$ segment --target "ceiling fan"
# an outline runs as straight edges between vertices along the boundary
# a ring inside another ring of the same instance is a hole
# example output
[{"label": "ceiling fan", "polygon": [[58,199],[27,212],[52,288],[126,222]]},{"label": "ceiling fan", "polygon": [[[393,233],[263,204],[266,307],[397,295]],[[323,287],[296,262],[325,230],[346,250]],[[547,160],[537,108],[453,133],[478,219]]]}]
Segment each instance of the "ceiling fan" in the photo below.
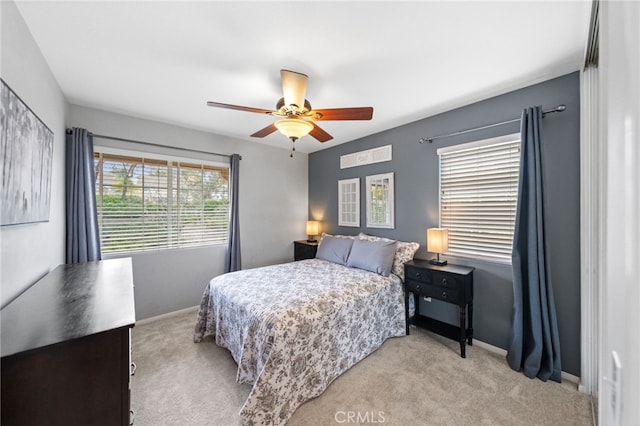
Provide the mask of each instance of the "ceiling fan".
[{"label": "ceiling fan", "polygon": [[278,130],[292,141],[292,153],[295,149],[293,143],[300,138],[309,134],[321,143],[334,139],[331,135],[317,125],[314,121],[347,120],[371,120],[373,112],[373,107],[352,107],[348,108],[312,109],[311,105],[305,97],[308,76],[298,72],[282,69],[281,74],[282,87],[284,96],[277,102],[275,110],[247,107],[209,101],[207,105],[213,107],[224,108],[270,115],[282,118],[253,134],[250,136],[261,138],[269,135]]}]

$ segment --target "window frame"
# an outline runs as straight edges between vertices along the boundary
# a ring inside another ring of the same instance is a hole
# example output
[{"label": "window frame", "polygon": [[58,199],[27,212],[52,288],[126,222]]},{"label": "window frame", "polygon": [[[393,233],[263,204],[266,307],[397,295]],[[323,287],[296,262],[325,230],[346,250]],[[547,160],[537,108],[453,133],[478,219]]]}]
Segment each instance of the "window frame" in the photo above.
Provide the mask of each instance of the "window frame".
[{"label": "window frame", "polygon": [[[144,159],[146,164],[155,162],[162,163],[167,169],[167,202],[173,199],[174,194],[172,194],[173,182],[176,178],[173,174],[181,170],[180,165],[190,169],[195,165],[206,168],[227,169],[227,199],[230,199],[230,188],[229,184],[230,170],[230,164],[196,157],[188,157],[130,149],[126,149],[94,144],[94,162],[97,154],[126,157],[130,159]],[[103,177],[102,173],[100,178],[96,180],[96,188],[100,188],[100,193],[96,192],[96,200],[100,230],[101,247],[103,251],[103,257],[120,257],[125,255],[173,250],[181,250],[225,245],[228,241],[228,236],[222,241],[211,241],[204,243],[196,243],[172,241],[176,236],[171,234],[171,224],[177,220],[167,216],[167,230],[166,245],[158,247],[147,247],[140,249],[119,250],[104,252],[102,236],[102,222],[98,196],[103,197],[103,181],[99,182]],[[177,197],[180,193],[180,188],[175,188]],[[173,218],[177,218],[180,213],[176,212]]]},{"label": "window frame", "polygon": [[[513,203],[512,223],[509,248],[512,249],[513,239],[513,233],[515,225],[518,198],[520,166],[521,134],[516,133],[444,147],[438,149],[439,203],[439,226],[447,228],[451,225],[451,209],[445,211],[443,204],[444,193],[443,186],[442,156],[471,149],[487,148],[501,144],[505,144],[506,151],[513,151],[513,145],[517,144],[515,151],[519,154],[511,160],[509,172],[515,172],[515,176],[509,176],[509,190],[504,190],[505,203],[498,207],[507,210]],[[450,247],[456,244],[456,233],[449,229],[449,250],[444,254],[448,256],[465,258],[510,265],[512,261],[510,251],[508,255],[504,253],[498,253],[498,251],[484,250],[484,253],[467,248],[467,253]],[[505,250],[506,246],[502,244],[501,251]],[[443,221],[443,215],[448,217]],[[505,157],[510,156],[506,152]],[[478,240],[484,242],[484,238]]]}]

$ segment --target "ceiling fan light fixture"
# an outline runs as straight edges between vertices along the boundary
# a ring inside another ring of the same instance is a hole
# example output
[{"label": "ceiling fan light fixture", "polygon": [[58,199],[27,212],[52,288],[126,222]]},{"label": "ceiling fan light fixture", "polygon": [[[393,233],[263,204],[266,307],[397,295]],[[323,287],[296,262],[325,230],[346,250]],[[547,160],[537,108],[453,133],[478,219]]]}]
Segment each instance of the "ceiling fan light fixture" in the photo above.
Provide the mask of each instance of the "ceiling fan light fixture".
[{"label": "ceiling fan light fixture", "polygon": [[373,107],[363,107],[333,108],[313,110],[309,101],[305,98],[307,85],[307,75],[293,71],[281,69],[281,76],[283,96],[276,104],[276,110],[271,110],[210,101],[206,104],[211,107],[222,108],[243,111],[283,118],[253,133],[250,137],[263,138],[278,130],[292,141],[292,153],[294,149],[294,144],[297,139],[307,135],[322,143],[331,140],[332,136],[315,123],[315,120],[329,121],[358,120],[372,120]]},{"label": "ceiling fan light fixture", "polygon": [[299,139],[304,136],[308,135],[314,127],[313,124],[305,120],[297,118],[288,118],[279,120],[274,123],[277,129],[288,138],[295,140]]}]

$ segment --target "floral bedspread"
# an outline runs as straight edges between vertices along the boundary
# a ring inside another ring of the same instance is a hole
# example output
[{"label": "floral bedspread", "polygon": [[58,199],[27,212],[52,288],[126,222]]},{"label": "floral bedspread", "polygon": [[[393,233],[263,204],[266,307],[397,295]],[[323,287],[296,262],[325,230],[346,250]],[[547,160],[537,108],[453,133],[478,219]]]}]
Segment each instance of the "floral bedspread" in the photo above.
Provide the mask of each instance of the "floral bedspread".
[{"label": "floral bedspread", "polygon": [[344,266],[318,259],[310,259],[301,261],[229,273],[213,278],[204,293],[197,318],[194,339],[197,343],[207,336],[214,336],[216,344],[229,349],[238,366],[237,377],[238,382],[253,384],[252,390],[240,413],[244,424],[280,425],[285,423],[299,406],[309,399],[319,396],[335,378],[378,348],[389,337],[405,335],[405,320],[403,291],[400,279],[392,274],[386,278],[371,272]]}]

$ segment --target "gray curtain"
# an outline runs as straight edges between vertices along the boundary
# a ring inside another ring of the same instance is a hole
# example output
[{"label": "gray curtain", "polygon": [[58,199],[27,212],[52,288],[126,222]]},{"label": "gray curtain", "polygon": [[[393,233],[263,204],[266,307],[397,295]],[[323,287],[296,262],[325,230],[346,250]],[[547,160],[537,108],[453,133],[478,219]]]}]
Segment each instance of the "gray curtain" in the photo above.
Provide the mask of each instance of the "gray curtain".
[{"label": "gray curtain", "polygon": [[228,239],[228,245],[225,258],[225,272],[233,272],[241,269],[240,229],[239,228],[239,164],[241,157],[237,154],[233,154],[230,158],[230,178],[229,187],[230,209],[230,217]]},{"label": "gray curtain", "polygon": [[548,251],[545,237],[543,164],[542,155],[542,110],[540,106],[523,109],[521,120],[521,152],[519,185],[512,258],[514,299],[513,321],[507,358],[510,367],[517,371],[522,370],[527,377],[532,378],[537,377],[544,381],[548,379],[561,382],[561,366],[559,336],[552,284],[550,277]]},{"label": "gray curtain", "polygon": [[93,142],[91,134],[85,129],[74,128],[66,135],[66,263],[81,263],[91,261],[101,260],[101,253],[95,193],[95,178],[93,154]]}]

